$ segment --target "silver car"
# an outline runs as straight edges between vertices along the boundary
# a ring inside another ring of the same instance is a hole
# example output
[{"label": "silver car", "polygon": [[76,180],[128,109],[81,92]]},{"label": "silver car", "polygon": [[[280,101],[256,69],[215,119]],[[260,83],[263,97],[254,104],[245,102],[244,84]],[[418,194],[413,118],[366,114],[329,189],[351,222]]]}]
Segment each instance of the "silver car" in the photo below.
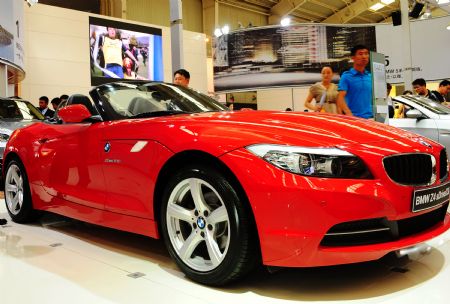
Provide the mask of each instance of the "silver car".
[{"label": "silver car", "polygon": [[404,95],[393,98],[395,105],[395,112],[403,112],[403,118],[389,118],[389,125],[410,131],[422,135],[442,144],[450,152],[450,108],[444,105],[429,99],[413,95]]},{"label": "silver car", "polygon": [[12,132],[17,129],[25,126],[37,121],[41,121],[44,120],[44,117],[37,108],[33,106],[30,102],[19,99],[7,98],[0,98],[0,168],[3,161],[3,153],[7,142]]}]

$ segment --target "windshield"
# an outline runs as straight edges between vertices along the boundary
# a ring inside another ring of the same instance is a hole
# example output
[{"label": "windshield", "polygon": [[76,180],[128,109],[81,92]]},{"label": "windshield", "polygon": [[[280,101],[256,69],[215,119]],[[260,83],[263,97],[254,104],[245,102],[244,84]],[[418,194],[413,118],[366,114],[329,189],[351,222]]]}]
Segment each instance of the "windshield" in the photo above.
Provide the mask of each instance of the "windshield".
[{"label": "windshield", "polygon": [[228,108],[211,98],[194,90],[178,86],[162,83],[115,83],[100,87],[98,92],[103,99],[108,101],[113,110],[123,118],[130,118],[147,117],[178,114],[181,113],[196,113],[216,111],[227,111]]},{"label": "windshield", "polygon": [[446,106],[434,101],[430,99],[417,96],[403,95],[405,96],[400,96],[415,103],[433,112],[434,113],[441,115],[450,115],[450,108]]},{"label": "windshield", "polygon": [[0,100],[0,118],[5,119],[31,120],[34,119],[43,120],[44,118],[42,114],[30,103],[25,101],[15,100]]}]

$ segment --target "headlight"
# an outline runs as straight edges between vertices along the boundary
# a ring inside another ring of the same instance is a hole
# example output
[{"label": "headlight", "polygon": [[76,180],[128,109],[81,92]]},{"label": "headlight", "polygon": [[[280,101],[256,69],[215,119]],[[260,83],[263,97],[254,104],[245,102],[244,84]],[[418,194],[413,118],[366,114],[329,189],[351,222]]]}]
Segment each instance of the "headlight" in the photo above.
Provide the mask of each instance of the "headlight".
[{"label": "headlight", "polygon": [[245,148],[277,167],[290,172],[307,176],[358,179],[369,179],[373,177],[364,162],[356,156],[346,151],[335,148],[317,148],[297,147],[277,145],[252,145]]},{"label": "headlight", "polygon": [[0,142],[6,142],[8,141],[10,136],[9,135],[4,133],[0,133]]}]

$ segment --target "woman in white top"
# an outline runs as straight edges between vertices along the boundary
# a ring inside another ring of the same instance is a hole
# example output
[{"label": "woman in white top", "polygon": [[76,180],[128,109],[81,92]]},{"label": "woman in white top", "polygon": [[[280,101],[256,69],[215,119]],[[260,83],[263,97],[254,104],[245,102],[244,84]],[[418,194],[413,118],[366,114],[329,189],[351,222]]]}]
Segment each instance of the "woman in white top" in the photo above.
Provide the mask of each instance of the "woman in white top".
[{"label": "woman in white top", "polygon": [[[338,94],[337,85],[331,82],[333,76],[333,72],[331,68],[327,66],[322,68],[321,74],[322,78],[322,81],[316,83],[310,87],[309,93],[305,101],[305,107],[311,110],[318,112],[323,111],[329,113],[338,113],[337,108],[336,101]],[[315,100],[315,105],[311,104],[313,99]]]}]

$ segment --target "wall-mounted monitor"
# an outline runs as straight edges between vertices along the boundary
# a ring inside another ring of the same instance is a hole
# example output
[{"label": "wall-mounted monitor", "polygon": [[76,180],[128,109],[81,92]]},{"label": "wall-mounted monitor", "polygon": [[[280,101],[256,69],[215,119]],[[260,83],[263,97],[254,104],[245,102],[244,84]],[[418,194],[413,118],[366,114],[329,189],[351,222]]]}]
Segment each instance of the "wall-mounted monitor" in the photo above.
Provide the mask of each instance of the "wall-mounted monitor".
[{"label": "wall-mounted monitor", "polygon": [[97,85],[114,81],[118,79],[137,79],[163,81],[162,35],[161,29],[146,26],[93,17],[89,17],[90,51],[90,61],[91,85]]}]

